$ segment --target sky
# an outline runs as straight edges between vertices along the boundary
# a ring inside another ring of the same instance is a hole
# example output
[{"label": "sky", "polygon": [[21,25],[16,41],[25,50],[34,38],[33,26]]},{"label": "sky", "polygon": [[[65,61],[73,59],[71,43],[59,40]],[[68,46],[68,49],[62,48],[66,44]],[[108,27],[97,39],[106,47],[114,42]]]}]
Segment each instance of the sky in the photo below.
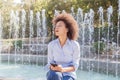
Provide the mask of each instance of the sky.
[{"label": "sky", "polygon": [[[14,3],[21,3],[21,0],[13,0]],[[8,0],[3,0],[6,1]]]},{"label": "sky", "polygon": [[21,3],[21,0],[14,0],[15,3]]}]

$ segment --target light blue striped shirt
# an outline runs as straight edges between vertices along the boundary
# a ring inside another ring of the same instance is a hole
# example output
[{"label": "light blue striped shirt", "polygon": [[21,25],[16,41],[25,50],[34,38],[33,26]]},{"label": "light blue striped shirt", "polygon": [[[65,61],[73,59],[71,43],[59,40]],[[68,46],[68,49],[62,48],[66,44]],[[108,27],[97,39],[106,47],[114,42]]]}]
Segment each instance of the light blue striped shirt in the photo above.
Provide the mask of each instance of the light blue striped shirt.
[{"label": "light blue striped shirt", "polygon": [[70,76],[71,76],[76,79],[76,73],[75,73],[79,66],[80,54],[80,47],[78,42],[74,40],[67,39],[67,40],[63,47],[61,47],[59,40],[60,39],[56,39],[52,41],[48,44],[48,62],[47,67],[50,67],[50,63],[55,63],[59,65],[62,65],[62,67],[66,67],[73,66],[75,67],[75,71],[73,72],[65,72],[64,71],[63,76],[67,76],[65,75]]}]

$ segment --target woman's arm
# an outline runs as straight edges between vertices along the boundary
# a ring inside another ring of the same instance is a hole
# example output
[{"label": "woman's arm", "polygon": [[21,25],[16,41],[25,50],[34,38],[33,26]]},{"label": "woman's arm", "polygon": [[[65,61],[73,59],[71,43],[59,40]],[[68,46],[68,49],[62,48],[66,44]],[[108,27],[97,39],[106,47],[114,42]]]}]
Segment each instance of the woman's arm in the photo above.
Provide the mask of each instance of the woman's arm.
[{"label": "woman's arm", "polygon": [[47,68],[50,69],[51,65],[50,63],[54,62],[53,61],[53,60],[52,47],[50,46],[52,46],[50,42],[48,45],[48,55],[47,59],[48,57],[47,61],[48,59],[47,64]]},{"label": "woman's arm", "polygon": [[61,65],[59,65],[55,67],[52,66],[50,67],[52,71],[53,70],[61,72],[71,72],[75,71],[75,70],[74,66],[66,67],[63,68]]},{"label": "woman's arm", "polygon": [[75,44],[73,48],[74,50],[73,56],[73,60],[72,65],[74,66],[75,70],[77,70],[79,66],[80,56],[80,48],[79,43],[75,41]]}]

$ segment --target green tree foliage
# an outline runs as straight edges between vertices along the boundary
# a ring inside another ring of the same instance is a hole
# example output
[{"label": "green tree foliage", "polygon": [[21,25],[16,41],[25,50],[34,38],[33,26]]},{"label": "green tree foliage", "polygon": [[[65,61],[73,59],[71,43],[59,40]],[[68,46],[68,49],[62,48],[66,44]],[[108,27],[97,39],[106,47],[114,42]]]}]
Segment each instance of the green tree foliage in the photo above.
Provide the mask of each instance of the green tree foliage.
[{"label": "green tree foliage", "polygon": [[[42,8],[41,5],[35,6],[34,6],[33,10],[34,8],[36,12],[37,9],[38,11],[42,9],[46,9],[46,13],[48,25],[50,27],[52,27],[51,22],[54,16],[54,10],[59,10],[57,11],[62,12],[62,10],[66,10],[65,11],[70,13],[71,11],[71,7],[73,7],[75,12],[76,13],[77,13],[77,9],[79,8],[83,9],[84,14],[85,13],[89,12],[90,9],[93,9],[95,13],[94,22],[94,26],[95,28],[94,33],[94,37],[95,41],[101,40],[101,38],[104,38],[102,37],[106,38],[106,39],[108,38],[104,37],[107,34],[108,30],[107,15],[107,8],[110,6],[114,7],[113,8],[113,14],[111,18],[111,23],[112,21],[114,26],[113,29],[114,34],[113,34],[109,36],[111,38],[109,39],[116,42],[117,29],[118,13],[117,15],[118,11],[118,0],[47,0],[47,2],[46,0],[47,4],[45,4]],[[104,19],[104,24],[106,24],[102,27],[105,27],[104,30],[103,32],[102,29],[101,29],[100,25],[102,24],[100,23],[99,22],[99,15],[98,11],[99,7],[103,7]],[[99,27],[101,32],[100,33],[100,40],[98,37],[99,35],[98,31],[99,33]],[[37,2],[35,2],[38,4],[41,4]],[[109,35],[111,33],[111,29],[110,31]],[[39,6],[41,7],[40,9]],[[113,40],[112,38],[113,36]]]},{"label": "green tree foliage", "polygon": [[96,26],[97,26],[99,18],[97,17],[99,17],[98,10],[100,6],[102,6],[104,10],[104,19],[108,20],[107,19],[107,16],[106,18],[107,13],[107,9],[110,5],[112,6],[114,11],[113,14],[114,17],[112,17],[114,22],[114,25],[117,25],[117,14],[116,14],[118,10],[118,0],[45,0],[47,1],[39,0],[35,0],[37,1],[33,4],[33,8],[34,12],[41,11],[42,9],[46,9],[46,11],[48,22],[50,22],[54,16],[54,10],[58,10],[60,13],[62,10],[66,10],[65,11],[70,13],[71,11],[71,7],[73,7],[76,14],[78,8],[82,8],[84,13],[88,12],[90,10],[88,9],[93,9],[95,13],[95,19],[94,21]]},{"label": "green tree foliage", "polygon": [[95,50],[96,54],[97,53],[103,54],[101,53],[103,52],[105,47],[105,43],[100,41],[98,41],[94,43],[93,46]]},{"label": "green tree foliage", "polygon": [[[118,19],[117,17],[119,16],[117,16],[118,10],[118,0],[21,0],[25,3],[23,4],[19,4],[15,5],[13,4],[13,0],[9,0],[5,1],[4,0],[0,0],[0,9],[4,18],[4,24],[3,22],[4,29],[5,33],[4,31],[4,36],[8,35],[9,31],[9,24],[10,26],[9,21],[10,11],[13,10],[21,11],[22,8],[24,8],[27,13],[26,16],[27,21],[27,25],[25,26],[29,27],[29,23],[28,25],[29,20],[28,15],[29,17],[29,11],[32,10],[34,11],[34,16],[35,18],[35,13],[39,11],[40,13],[42,9],[45,9],[46,11],[47,22],[47,26],[49,31],[52,32],[52,26],[51,22],[54,16],[54,12],[56,12],[53,10],[59,10],[57,11],[62,12],[62,10],[66,10],[65,11],[70,13],[71,11],[71,7],[73,7],[75,12],[76,13],[77,13],[77,9],[79,8],[83,9],[84,14],[85,13],[89,11],[89,9],[93,9],[95,13],[94,21],[94,25],[95,27],[99,27],[99,17],[98,10],[100,6],[102,6],[104,10],[104,18],[106,23],[107,21],[107,9],[110,5],[112,6],[114,11],[113,12],[112,19],[111,19],[113,22],[113,24],[116,28]],[[28,31],[25,33],[29,33]]]},{"label": "green tree foliage", "polygon": [[0,10],[2,7],[2,1],[0,1]]}]

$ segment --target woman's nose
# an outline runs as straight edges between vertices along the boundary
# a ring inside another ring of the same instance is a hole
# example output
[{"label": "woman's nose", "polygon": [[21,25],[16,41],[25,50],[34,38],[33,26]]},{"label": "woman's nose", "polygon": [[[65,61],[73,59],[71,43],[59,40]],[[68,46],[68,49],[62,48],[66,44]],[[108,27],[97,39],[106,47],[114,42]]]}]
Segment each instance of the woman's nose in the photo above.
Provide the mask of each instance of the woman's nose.
[{"label": "woman's nose", "polygon": [[56,29],[60,28],[56,26],[55,29]]}]

